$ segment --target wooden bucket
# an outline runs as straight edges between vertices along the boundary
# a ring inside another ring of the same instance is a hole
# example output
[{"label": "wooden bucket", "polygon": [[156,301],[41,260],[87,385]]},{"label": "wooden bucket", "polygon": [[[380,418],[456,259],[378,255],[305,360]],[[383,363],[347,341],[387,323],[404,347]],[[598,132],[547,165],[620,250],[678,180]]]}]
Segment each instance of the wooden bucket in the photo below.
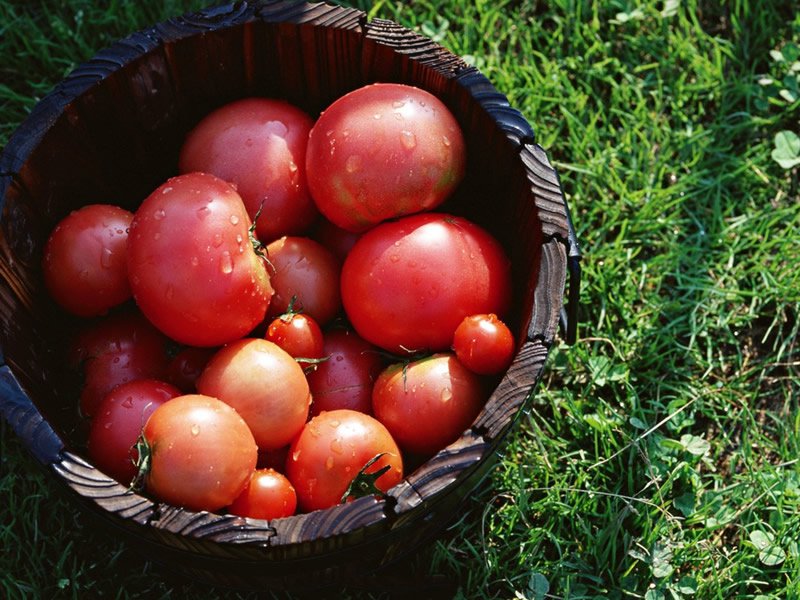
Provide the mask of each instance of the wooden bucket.
[{"label": "wooden bucket", "polygon": [[[456,513],[456,509],[493,466],[496,451],[537,385],[560,322],[567,321],[567,339],[574,337],[580,256],[559,180],[528,123],[479,71],[429,39],[387,20],[367,20],[364,12],[318,3],[246,1],[216,7],[161,23],[125,38],[79,67],[38,103],[27,120],[16,131],[0,158],[0,220],[1,328],[0,411],[27,448],[77,503],[99,517],[106,528],[175,572],[221,585],[247,589],[281,588],[292,589],[349,581],[394,562],[438,534]],[[404,82],[432,91],[447,104],[464,128],[469,156],[466,180],[444,208],[477,221],[501,241],[512,259],[515,297],[512,323],[520,343],[518,353],[476,421],[459,439],[412,472],[384,498],[369,497],[329,509],[271,521],[183,510],[133,493],[96,469],[85,457],[85,429],[76,412],[77,387],[63,367],[63,344],[69,329],[45,292],[40,265],[43,245],[55,224],[73,209],[94,202],[117,203],[132,211],[150,191],[176,171],[178,149],[185,134],[201,117],[222,104],[248,95],[283,98],[315,115],[335,98],[359,86],[377,81]],[[567,275],[570,279],[566,320],[563,307]]]}]

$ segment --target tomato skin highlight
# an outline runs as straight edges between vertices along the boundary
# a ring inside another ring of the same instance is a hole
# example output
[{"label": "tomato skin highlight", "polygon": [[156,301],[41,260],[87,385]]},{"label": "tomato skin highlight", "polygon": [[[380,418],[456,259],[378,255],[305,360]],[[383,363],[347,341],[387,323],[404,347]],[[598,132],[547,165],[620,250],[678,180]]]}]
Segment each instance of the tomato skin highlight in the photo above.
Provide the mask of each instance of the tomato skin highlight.
[{"label": "tomato skin highlight", "polygon": [[230,504],[241,492],[247,484],[257,464],[257,448],[251,432],[242,418],[234,409],[218,399],[196,394],[175,397],[157,408],[150,416],[142,432],[150,450],[150,469],[145,478],[145,489],[162,501],[193,510],[216,511]]},{"label": "tomato skin highlight", "polygon": [[498,319],[497,315],[491,314],[471,315],[466,317],[456,329],[453,342],[453,349],[459,361],[472,371],[484,375],[494,375],[504,372],[512,362],[515,348],[513,335],[505,323]]},{"label": "tomato skin highlight", "polygon": [[273,519],[291,516],[296,512],[297,498],[295,490],[291,483],[284,475],[273,469],[256,469],[246,487],[227,509],[229,513],[241,516],[259,519]]},{"label": "tomato skin highlight", "polygon": [[422,89],[398,83],[375,83],[355,90],[339,98],[323,111],[309,134],[306,162],[309,190],[320,212],[335,225],[350,231],[363,231],[384,220],[434,208],[443,202],[463,178],[466,160],[465,142],[460,126],[448,108],[437,97]]},{"label": "tomato skin highlight", "polygon": [[218,346],[247,334],[263,320],[273,292],[263,259],[256,254],[249,239],[250,219],[239,196],[231,185],[209,174],[191,173],[169,179],[146,198],[135,214],[131,224],[128,245],[128,268],[134,297],[141,310],[152,323],[171,338],[186,345],[202,347]]},{"label": "tomato skin highlight", "polygon": [[218,398],[234,408],[243,418],[252,432],[258,446],[262,450],[275,450],[289,444],[306,423],[311,399],[308,384],[301,366],[288,353],[272,342],[257,338],[244,338],[230,343],[222,348],[211,358],[196,384],[199,393]]},{"label": "tomato skin highlight", "polygon": [[45,246],[42,265],[45,284],[51,296],[64,309],[75,316],[86,317],[99,316],[130,298],[132,294],[129,284],[126,259],[128,230],[134,214],[115,205],[101,204],[91,204],[74,211],[59,222],[50,234]]},{"label": "tomato skin highlight", "polygon": [[442,353],[406,364],[395,364],[384,370],[378,378],[373,389],[373,410],[376,418],[383,423],[403,450],[418,455],[428,457],[455,441],[470,425],[478,415],[487,398],[485,387],[479,376],[462,365],[452,353]]},{"label": "tomato skin highlight", "polygon": [[179,389],[167,383],[151,379],[139,379],[117,386],[103,398],[91,423],[88,438],[88,453],[94,465],[124,485],[130,484],[136,475],[137,471],[134,462],[139,457],[135,445],[148,418],[156,408],[171,399],[182,394]]},{"label": "tomato skin highlight", "polygon": [[510,262],[499,242],[482,228],[464,218],[442,213],[422,213],[380,224],[363,234],[347,256],[342,269],[341,288],[344,310],[356,331],[365,339],[382,348],[396,354],[445,351],[451,347],[455,330],[464,317],[478,313],[504,314],[510,305],[511,295]]},{"label": "tomato skin highlight", "polygon": [[366,473],[372,473],[389,464],[390,469],[376,480],[377,487],[384,492],[401,481],[403,474],[403,462],[400,450],[385,426],[371,416],[355,411],[343,409],[323,413],[311,419],[292,443],[287,457],[286,474],[296,490],[300,509],[304,512],[327,508],[339,504],[350,483],[367,462],[379,454],[384,455],[367,469]]},{"label": "tomato skin highlight", "polygon": [[297,235],[305,232],[317,217],[318,211],[308,192],[305,171],[305,159],[308,135],[313,123],[311,117],[296,107],[284,101],[266,98],[246,98],[224,105],[203,118],[187,136],[180,153],[179,172],[184,173],[199,171],[210,173],[235,185],[252,219],[256,220],[257,238],[266,243],[285,235]]}]

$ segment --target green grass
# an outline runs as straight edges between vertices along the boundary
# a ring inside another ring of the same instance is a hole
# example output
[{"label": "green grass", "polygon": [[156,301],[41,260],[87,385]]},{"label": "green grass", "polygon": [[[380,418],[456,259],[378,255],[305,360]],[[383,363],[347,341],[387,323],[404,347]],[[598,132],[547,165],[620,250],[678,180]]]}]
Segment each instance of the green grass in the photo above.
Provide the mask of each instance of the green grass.
[{"label": "green grass", "polygon": [[[430,36],[475,63],[529,120],[558,169],[584,252],[580,338],[574,346],[557,345],[528,411],[504,448],[496,469],[440,539],[403,567],[414,577],[441,574],[459,587],[459,598],[709,598],[800,598],[800,470],[800,356],[797,313],[800,302],[800,205],[797,168],[785,170],[771,158],[774,135],[786,129],[800,134],[800,101],[788,101],[758,79],[786,73],[769,52],[800,41],[800,20],[793,3],[751,0],[660,2],[554,0],[406,2],[352,2],[373,16],[392,19]],[[210,597],[208,589],[174,580],[73,512],[3,424],[0,487],[0,597],[54,597]],[[0,13],[0,145],[35,102],[77,63],[130,31],[202,3],[176,0],[168,3],[115,1],[106,10],[86,1],[23,3],[1,0]],[[219,589],[214,596],[235,597]]]}]

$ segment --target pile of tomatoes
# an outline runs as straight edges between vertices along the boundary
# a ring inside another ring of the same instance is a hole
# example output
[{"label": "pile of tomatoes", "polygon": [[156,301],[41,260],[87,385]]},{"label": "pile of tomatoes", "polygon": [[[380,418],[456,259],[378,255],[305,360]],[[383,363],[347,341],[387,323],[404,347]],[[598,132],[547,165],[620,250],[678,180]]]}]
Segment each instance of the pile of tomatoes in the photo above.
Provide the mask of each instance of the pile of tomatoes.
[{"label": "pile of tomatoes", "polygon": [[435,211],[460,183],[465,171],[465,141],[457,122],[443,103],[428,92],[408,85],[377,83],[340,97],[315,119],[281,99],[247,98],[222,107],[202,119],[186,138],[179,157],[179,173],[156,188],[133,213],[113,204],[90,204],[69,214],[54,228],[46,244],[43,265],[45,284],[58,305],[84,322],[65,359],[83,375],[79,410],[89,421],[87,452],[96,466],[125,485],[135,485],[157,499],[183,507],[271,519],[332,506],[361,493],[383,493],[404,478],[404,466],[421,462],[455,440],[475,419],[489,395],[492,380],[510,364],[516,343],[502,319],[510,306],[510,263],[501,245],[481,227],[460,216]]}]

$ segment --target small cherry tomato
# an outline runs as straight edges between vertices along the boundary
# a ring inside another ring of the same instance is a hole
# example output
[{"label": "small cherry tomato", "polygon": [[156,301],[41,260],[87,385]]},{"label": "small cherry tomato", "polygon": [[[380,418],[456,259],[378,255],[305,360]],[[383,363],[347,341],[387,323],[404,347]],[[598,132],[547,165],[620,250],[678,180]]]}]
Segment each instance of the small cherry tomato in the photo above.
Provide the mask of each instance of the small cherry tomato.
[{"label": "small cherry tomato", "polygon": [[388,465],[389,469],[378,478],[375,484],[378,489],[384,492],[402,480],[403,466],[400,450],[385,426],[371,416],[355,411],[343,409],[323,413],[311,419],[292,443],[287,459],[286,474],[297,492],[299,508],[304,511],[323,509],[340,503],[350,484],[369,461],[381,454],[379,459],[365,469],[365,473],[374,473]]},{"label": "small cherry tomato", "polygon": [[478,415],[487,398],[483,383],[479,376],[462,365],[452,353],[442,353],[405,364],[396,364],[389,367],[379,376],[373,389],[373,409],[375,417],[383,423],[403,450],[417,455],[430,456],[454,441],[466,430]]},{"label": "small cherry tomato", "polygon": [[59,222],[50,235],[44,249],[43,270],[45,284],[52,297],[67,311],[81,317],[98,316],[129,299],[132,295],[129,283],[126,258],[128,230],[133,218],[132,213],[119,207],[105,204],[91,204],[76,210]]},{"label": "small cherry tomato", "polygon": [[136,444],[147,420],[156,408],[172,398],[182,395],[179,389],[165,382],[149,379],[141,379],[119,385],[103,398],[91,423],[88,438],[88,453],[95,466],[124,485],[130,484],[138,472],[135,465],[138,455]]},{"label": "small cherry tomato", "polygon": [[258,519],[273,519],[291,516],[295,513],[297,502],[296,492],[290,481],[282,474],[272,469],[256,469],[245,488],[235,500],[229,505],[228,510],[231,514]]},{"label": "small cherry tomato", "polygon": [[235,410],[220,400],[206,396],[194,394],[179,396],[167,401],[151,414],[145,425],[143,433],[149,453],[149,469],[145,476],[145,489],[160,500],[175,505],[198,511],[215,511],[227,506],[237,498],[249,481],[257,462],[257,446],[248,426]]},{"label": "small cherry tomato", "polygon": [[[295,359],[304,368],[313,365],[315,361],[323,357],[323,334],[317,322],[310,316],[300,313],[287,313],[275,319],[270,323],[265,334],[265,338],[279,346]],[[300,358],[315,359],[311,361],[302,361]]]},{"label": "small cherry tomato", "polygon": [[514,340],[513,335],[505,323],[498,319],[494,313],[467,316],[459,325],[454,333],[453,348],[460,362],[475,373],[486,375],[493,375],[505,371],[511,363],[514,355]]}]

